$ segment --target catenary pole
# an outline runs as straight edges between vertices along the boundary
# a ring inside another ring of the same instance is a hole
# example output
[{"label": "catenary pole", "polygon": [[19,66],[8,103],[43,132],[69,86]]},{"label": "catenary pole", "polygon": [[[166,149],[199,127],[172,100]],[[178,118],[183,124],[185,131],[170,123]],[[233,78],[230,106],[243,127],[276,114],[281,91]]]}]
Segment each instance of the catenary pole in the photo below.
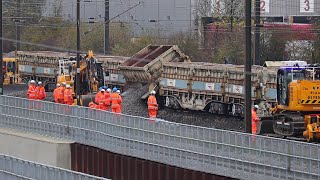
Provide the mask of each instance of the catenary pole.
[{"label": "catenary pole", "polygon": [[77,105],[80,105],[80,46],[81,48],[80,43],[80,0],[77,0],[77,54],[76,59],[77,63],[76,86],[76,91]]},{"label": "catenary pole", "polygon": [[109,46],[110,46],[109,43],[109,0],[105,0],[105,16],[104,20],[105,24],[104,33],[104,53],[105,55],[110,53]]},{"label": "catenary pole", "polygon": [[260,19],[260,0],[255,0],[255,19],[254,17],[255,23],[254,22],[255,26],[254,36],[255,34],[254,43],[254,61],[256,65],[261,65],[260,54],[260,26],[261,28]]},{"label": "catenary pole", "polygon": [[251,84],[251,68],[252,64],[251,55],[251,9],[251,0],[245,0],[245,49],[245,98],[245,130],[247,133],[251,133]]},{"label": "catenary pole", "polygon": [[3,83],[4,79],[2,78],[4,78],[3,73],[3,67],[2,69],[3,65],[3,39],[2,41],[3,35],[3,24],[2,7],[2,2],[4,1],[0,0],[1,1],[0,4],[0,63],[1,61],[0,66],[1,64],[0,71],[0,95],[3,95]]}]

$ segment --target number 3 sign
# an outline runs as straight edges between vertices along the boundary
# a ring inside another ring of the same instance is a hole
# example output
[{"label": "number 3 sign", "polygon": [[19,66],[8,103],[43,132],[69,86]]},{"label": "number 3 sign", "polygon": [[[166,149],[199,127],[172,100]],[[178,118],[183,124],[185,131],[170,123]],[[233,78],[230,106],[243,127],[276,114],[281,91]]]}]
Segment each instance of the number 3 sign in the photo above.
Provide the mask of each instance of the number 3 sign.
[{"label": "number 3 sign", "polygon": [[313,13],[314,11],[314,0],[300,0],[300,12],[309,13]]}]

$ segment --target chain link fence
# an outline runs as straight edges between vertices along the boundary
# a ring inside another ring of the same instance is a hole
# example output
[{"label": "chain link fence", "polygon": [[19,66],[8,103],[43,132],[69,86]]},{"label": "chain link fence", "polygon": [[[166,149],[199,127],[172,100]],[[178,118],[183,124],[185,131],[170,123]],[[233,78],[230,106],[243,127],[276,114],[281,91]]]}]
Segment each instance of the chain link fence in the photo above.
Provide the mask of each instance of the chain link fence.
[{"label": "chain link fence", "polygon": [[44,165],[37,163],[20,159],[14,157],[1,154],[0,155],[0,178],[3,179],[11,179],[9,180],[22,179],[30,180],[37,179],[63,179],[70,180],[74,179],[81,180],[90,180],[103,179],[107,180],[107,179],[99,177],[89,175],[60,168]]},{"label": "chain link fence", "polygon": [[61,104],[23,99],[4,96],[0,96],[0,126],[48,136],[70,140],[100,148],[113,152],[189,169],[235,178],[246,179],[256,178],[263,179],[320,179],[320,145],[273,138],[223,130],[200,127],[169,122],[160,119],[152,120],[145,118],[119,114],[75,106],[68,106]]}]

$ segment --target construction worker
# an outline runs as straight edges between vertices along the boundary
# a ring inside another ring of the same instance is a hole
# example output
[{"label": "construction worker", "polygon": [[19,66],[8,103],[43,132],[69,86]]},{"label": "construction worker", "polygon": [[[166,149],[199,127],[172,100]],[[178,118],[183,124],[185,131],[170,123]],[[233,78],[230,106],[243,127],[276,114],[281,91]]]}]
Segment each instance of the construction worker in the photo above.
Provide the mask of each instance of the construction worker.
[{"label": "construction worker", "polygon": [[111,103],[111,96],[110,98],[111,94],[111,89],[109,88],[108,87],[105,93],[105,106],[106,106],[108,111],[109,111]]},{"label": "construction worker", "polygon": [[59,88],[58,95],[58,102],[62,104],[64,104],[64,92],[66,88],[66,82],[62,82],[62,86]]},{"label": "construction worker", "polygon": [[38,83],[37,89],[38,95],[38,99],[41,100],[45,99],[46,97],[46,95],[44,87],[43,88],[42,83],[40,80]]},{"label": "construction worker", "polygon": [[150,118],[156,118],[157,113],[158,109],[158,106],[157,101],[155,96],[156,92],[154,90],[150,92],[150,96],[148,98],[148,109]]},{"label": "construction worker", "polygon": [[122,99],[118,93],[117,92],[116,93],[117,89],[115,86],[112,91],[114,92],[110,95],[111,100],[111,104],[112,112],[119,113],[121,112],[120,107],[121,102],[122,104]]},{"label": "construction worker", "polygon": [[106,99],[105,94],[105,89],[101,88],[100,93],[101,91],[101,93],[98,98],[99,98],[98,102],[99,102],[98,106],[99,104],[99,109],[103,110],[107,110],[107,106],[105,104],[105,99],[106,101],[105,97]]},{"label": "construction worker", "polygon": [[121,90],[118,90],[116,91],[119,96],[120,100],[119,107],[120,105],[119,112],[120,114],[122,111],[122,98],[120,94],[121,94],[120,91]]},{"label": "construction worker", "polygon": [[259,108],[259,106],[258,105],[254,105],[252,109],[252,134],[255,134],[253,135],[257,134],[257,128],[258,122],[259,120],[257,115],[257,111]]},{"label": "construction worker", "polygon": [[64,103],[70,105],[74,104],[73,103],[73,99],[71,86],[68,84],[67,83],[66,88],[64,92]]},{"label": "construction worker", "polygon": [[54,100],[54,102],[59,103],[58,98],[58,96],[60,88],[60,84],[58,82],[56,85],[56,89],[55,87],[53,94]]},{"label": "construction worker", "polygon": [[92,109],[98,109],[98,105],[91,101],[89,104],[89,108]]},{"label": "construction worker", "polygon": [[102,92],[101,92],[103,88],[101,87],[100,86],[99,91],[96,95],[95,98],[95,103],[97,104],[101,103],[100,102],[101,97],[100,97],[102,94]]},{"label": "construction worker", "polygon": [[38,95],[37,88],[35,83],[37,83],[33,80],[31,80],[30,83],[30,85],[28,89],[27,94],[28,99],[29,99],[33,100],[38,99]]}]

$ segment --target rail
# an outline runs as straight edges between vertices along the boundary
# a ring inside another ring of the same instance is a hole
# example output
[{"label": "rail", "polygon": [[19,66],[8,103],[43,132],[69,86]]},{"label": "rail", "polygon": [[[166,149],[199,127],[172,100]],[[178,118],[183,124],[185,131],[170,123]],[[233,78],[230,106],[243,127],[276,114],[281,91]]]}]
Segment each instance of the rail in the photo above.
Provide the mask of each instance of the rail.
[{"label": "rail", "polygon": [[40,101],[30,101],[26,99],[4,96],[0,96],[0,126],[53,137],[65,139],[100,148],[113,152],[189,169],[235,178],[246,179],[320,179],[320,145],[261,136],[254,136],[250,134],[200,127],[169,122],[159,119],[153,122],[146,118],[124,115],[119,115],[104,111],[94,110],[85,107],[71,106]]},{"label": "rail", "polygon": [[86,174],[72,171],[60,168],[45,165],[28,161],[10,156],[6,155],[0,154],[0,179],[24,179],[28,180],[39,179],[69,179],[67,180],[73,179],[90,180],[103,179],[107,180],[107,179]]}]

